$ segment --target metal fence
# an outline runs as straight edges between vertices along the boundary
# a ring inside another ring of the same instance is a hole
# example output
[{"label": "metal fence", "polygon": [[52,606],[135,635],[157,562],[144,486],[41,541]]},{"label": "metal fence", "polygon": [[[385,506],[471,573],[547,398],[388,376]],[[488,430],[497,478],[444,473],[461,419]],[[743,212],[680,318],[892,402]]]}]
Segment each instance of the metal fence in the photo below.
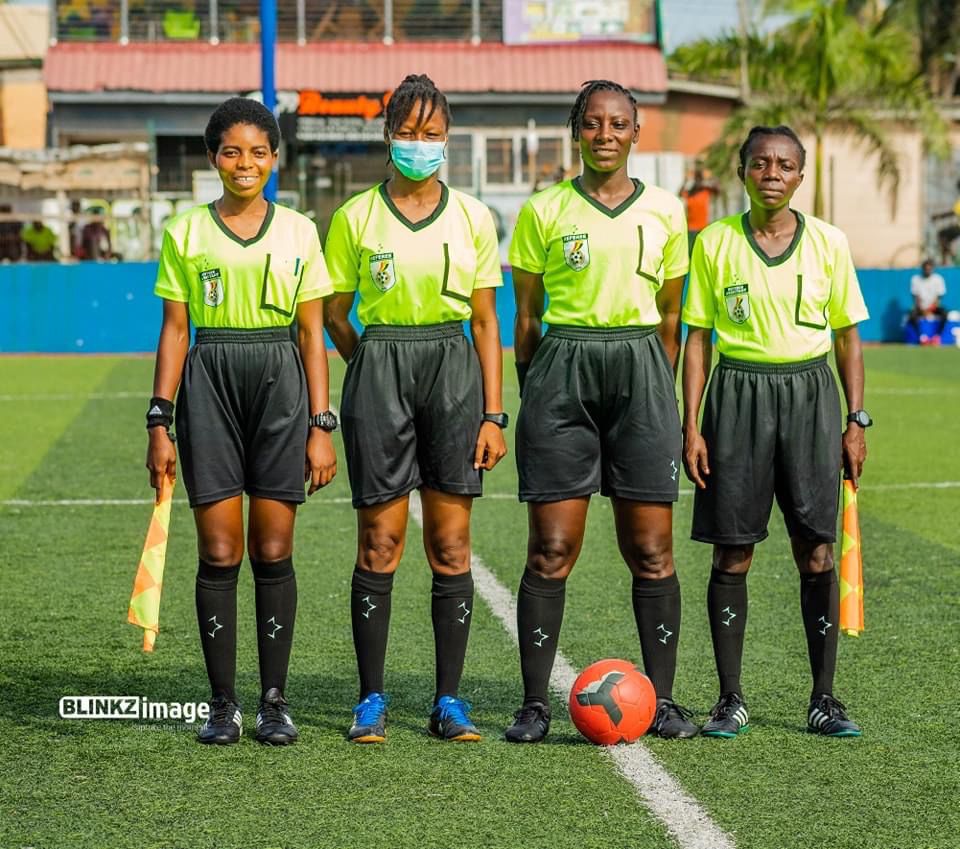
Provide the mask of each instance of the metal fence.
[{"label": "metal fence", "polygon": [[[474,43],[503,40],[503,0],[292,0],[277,3],[277,41],[301,43],[332,41],[379,42],[412,41],[458,41]],[[252,43],[260,39],[259,3],[255,0],[181,0],[173,3],[156,0],[51,0],[51,38],[55,41],[177,42]]]}]

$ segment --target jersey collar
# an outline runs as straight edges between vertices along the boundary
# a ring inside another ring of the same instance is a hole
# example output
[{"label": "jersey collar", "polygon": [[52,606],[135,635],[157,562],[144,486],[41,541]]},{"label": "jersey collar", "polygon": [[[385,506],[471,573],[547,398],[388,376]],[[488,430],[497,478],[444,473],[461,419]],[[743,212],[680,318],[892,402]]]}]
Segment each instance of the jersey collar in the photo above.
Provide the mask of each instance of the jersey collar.
[{"label": "jersey collar", "polygon": [[741,219],[743,232],[751,248],[768,267],[772,267],[780,265],[787,261],[794,253],[805,230],[805,220],[803,215],[795,210],[791,210],[796,217],[797,223],[795,234],[788,248],[779,256],[771,257],[766,254],[756,241],[749,220],[749,211],[744,213]]},{"label": "jersey collar", "polygon": [[587,193],[587,191],[582,187],[581,179],[578,175],[570,182],[576,192],[595,208],[610,218],[614,218],[627,209],[642,194],[645,189],[645,185],[639,180],[635,178],[630,178],[634,185],[634,192],[614,209],[609,208]]},{"label": "jersey collar", "polygon": [[449,192],[446,184],[440,181],[441,195],[439,202],[433,212],[426,218],[416,222],[410,222],[397,207],[387,191],[386,180],[379,187],[379,193],[390,211],[399,221],[412,231],[416,232],[430,225],[442,214],[448,202]]},{"label": "jersey collar", "polygon": [[251,239],[243,239],[236,234],[224,223],[217,210],[214,202],[208,203],[208,208],[214,221],[222,232],[230,239],[242,247],[247,247],[259,241],[266,233],[271,223],[274,216],[275,204],[268,201],[268,208],[258,232]]}]

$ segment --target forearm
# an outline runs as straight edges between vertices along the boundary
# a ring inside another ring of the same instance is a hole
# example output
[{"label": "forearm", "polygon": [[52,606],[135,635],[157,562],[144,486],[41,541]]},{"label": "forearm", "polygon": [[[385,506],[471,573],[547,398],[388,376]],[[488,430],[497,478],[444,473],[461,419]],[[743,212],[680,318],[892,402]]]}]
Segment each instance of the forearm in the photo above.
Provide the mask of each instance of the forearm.
[{"label": "forearm", "polygon": [[329,375],[328,362],[322,330],[320,326],[311,326],[300,323],[298,327],[298,340],[300,356],[303,364],[309,399],[309,414],[314,415],[329,410]]},{"label": "forearm", "polygon": [[502,389],[502,351],[499,332],[499,324],[496,318],[480,319],[475,317],[471,322],[471,330],[480,365],[483,382],[484,412],[503,412]]},{"label": "forearm", "polygon": [[338,352],[346,361],[351,358],[359,342],[359,336],[349,319],[349,310],[352,305],[352,298],[350,304],[346,308],[332,300],[325,303],[323,323]]},{"label": "forearm", "polygon": [[699,415],[705,388],[709,377],[712,360],[712,347],[711,330],[692,327],[689,330],[683,358],[682,388],[683,400],[683,427],[685,432],[697,432]]},{"label": "forearm", "polygon": [[514,345],[516,363],[529,364],[533,357],[540,343],[542,336],[542,319],[538,316],[518,312],[515,320]]},{"label": "forearm", "polygon": [[680,311],[676,311],[664,313],[658,328],[658,332],[675,377],[678,368],[681,343],[681,334]]},{"label": "forearm", "polygon": [[153,383],[153,396],[173,401],[178,391],[189,346],[189,324],[170,321],[165,319],[159,336]]},{"label": "forearm", "polygon": [[861,339],[856,325],[835,331],[835,354],[837,369],[847,406],[847,412],[863,409],[865,379]]}]

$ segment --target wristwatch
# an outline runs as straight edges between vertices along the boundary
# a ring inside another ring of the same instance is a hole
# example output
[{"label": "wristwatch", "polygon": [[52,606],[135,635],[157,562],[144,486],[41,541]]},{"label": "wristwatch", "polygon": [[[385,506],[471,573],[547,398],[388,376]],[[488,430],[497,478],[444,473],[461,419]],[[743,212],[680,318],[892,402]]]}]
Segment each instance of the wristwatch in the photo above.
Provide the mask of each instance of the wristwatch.
[{"label": "wristwatch", "polygon": [[329,410],[311,416],[307,419],[309,427],[316,427],[324,431],[329,432],[335,431],[338,426],[338,420],[336,414]]},{"label": "wristwatch", "polygon": [[849,423],[856,424],[862,428],[867,428],[873,425],[873,420],[865,410],[861,409],[848,413],[846,421]]},{"label": "wristwatch", "polygon": [[492,413],[488,412],[483,414],[483,422],[490,422],[495,424],[502,429],[506,429],[508,425],[509,419],[507,412]]}]

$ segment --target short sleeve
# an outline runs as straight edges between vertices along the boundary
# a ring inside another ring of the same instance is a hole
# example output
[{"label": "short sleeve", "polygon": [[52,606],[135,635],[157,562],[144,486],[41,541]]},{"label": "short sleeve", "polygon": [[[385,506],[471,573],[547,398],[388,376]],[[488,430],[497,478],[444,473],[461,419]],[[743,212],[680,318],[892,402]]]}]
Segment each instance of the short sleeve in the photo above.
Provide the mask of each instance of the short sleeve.
[{"label": "short sleeve", "polygon": [[664,250],[664,279],[669,280],[684,276],[688,271],[690,262],[686,218],[682,204],[677,202],[670,217],[670,232]]},{"label": "short sleeve", "polygon": [[937,293],[940,298],[946,295],[946,284],[944,278],[939,274],[935,276],[937,284]]},{"label": "short sleeve", "polygon": [[702,234],[695,242],[690,263],[689,275],[682,313],[682,321],[688,325],[706,328],[714,328],[716,318],[716,305],[714,295],[715,272],[704,248],[705,239]]},{"label": "short sleeve", "polygon": [[834,255],[832,288],[829,306],[829,318],[830,326],[835,329],[851,326],[867,319],[869,316],[859,284],[847,239],[841,236],[834,248]]},{"label": "short sleeve", "polygon": [[157,275],[154,292],[158,296],[167,300],[188,303],[190,294],[188,277],[185,271],[177,244],[169,229],[164,231]]},{"label": "short sleeve", "polygon": [[484,208],[474,235],[474,243],[477,259],[477,272],[474,284],[474,289],[498,287],[503,285],[503,278],[500,264],[499,249],[495,223],[490,209]]},{"label": "short sleeve", "polygon": [[325,253],[326,265],[332,284],[332,292],[352,292],[357,290],[359,279],[359,254],[356,240],[351,229],[351,222],[342,208],[336,211],[332,217],[327,236]]},{"label": "short sleeve", "polygon": [[305,224],[305,234],[306,248],[304,252],[304,263],[303,277],[297,299],[298,303],[314,300],[332,294],[334,290],[326,264],[316,229],[312,222]]},{"label": "short sleeve", "polygon": [[508,255],[511,266],[533,273],[543,273],[546,267],[547,253],[546,241],[541,221],[532,203],[528,201],[521,209],[517,219]]},{"label": "short sleeve", "polygon": [[912,296],[918,296],[920,292],[920,277],[917,275],[913,275],[911,278],[910,287],[910,291]]}]

